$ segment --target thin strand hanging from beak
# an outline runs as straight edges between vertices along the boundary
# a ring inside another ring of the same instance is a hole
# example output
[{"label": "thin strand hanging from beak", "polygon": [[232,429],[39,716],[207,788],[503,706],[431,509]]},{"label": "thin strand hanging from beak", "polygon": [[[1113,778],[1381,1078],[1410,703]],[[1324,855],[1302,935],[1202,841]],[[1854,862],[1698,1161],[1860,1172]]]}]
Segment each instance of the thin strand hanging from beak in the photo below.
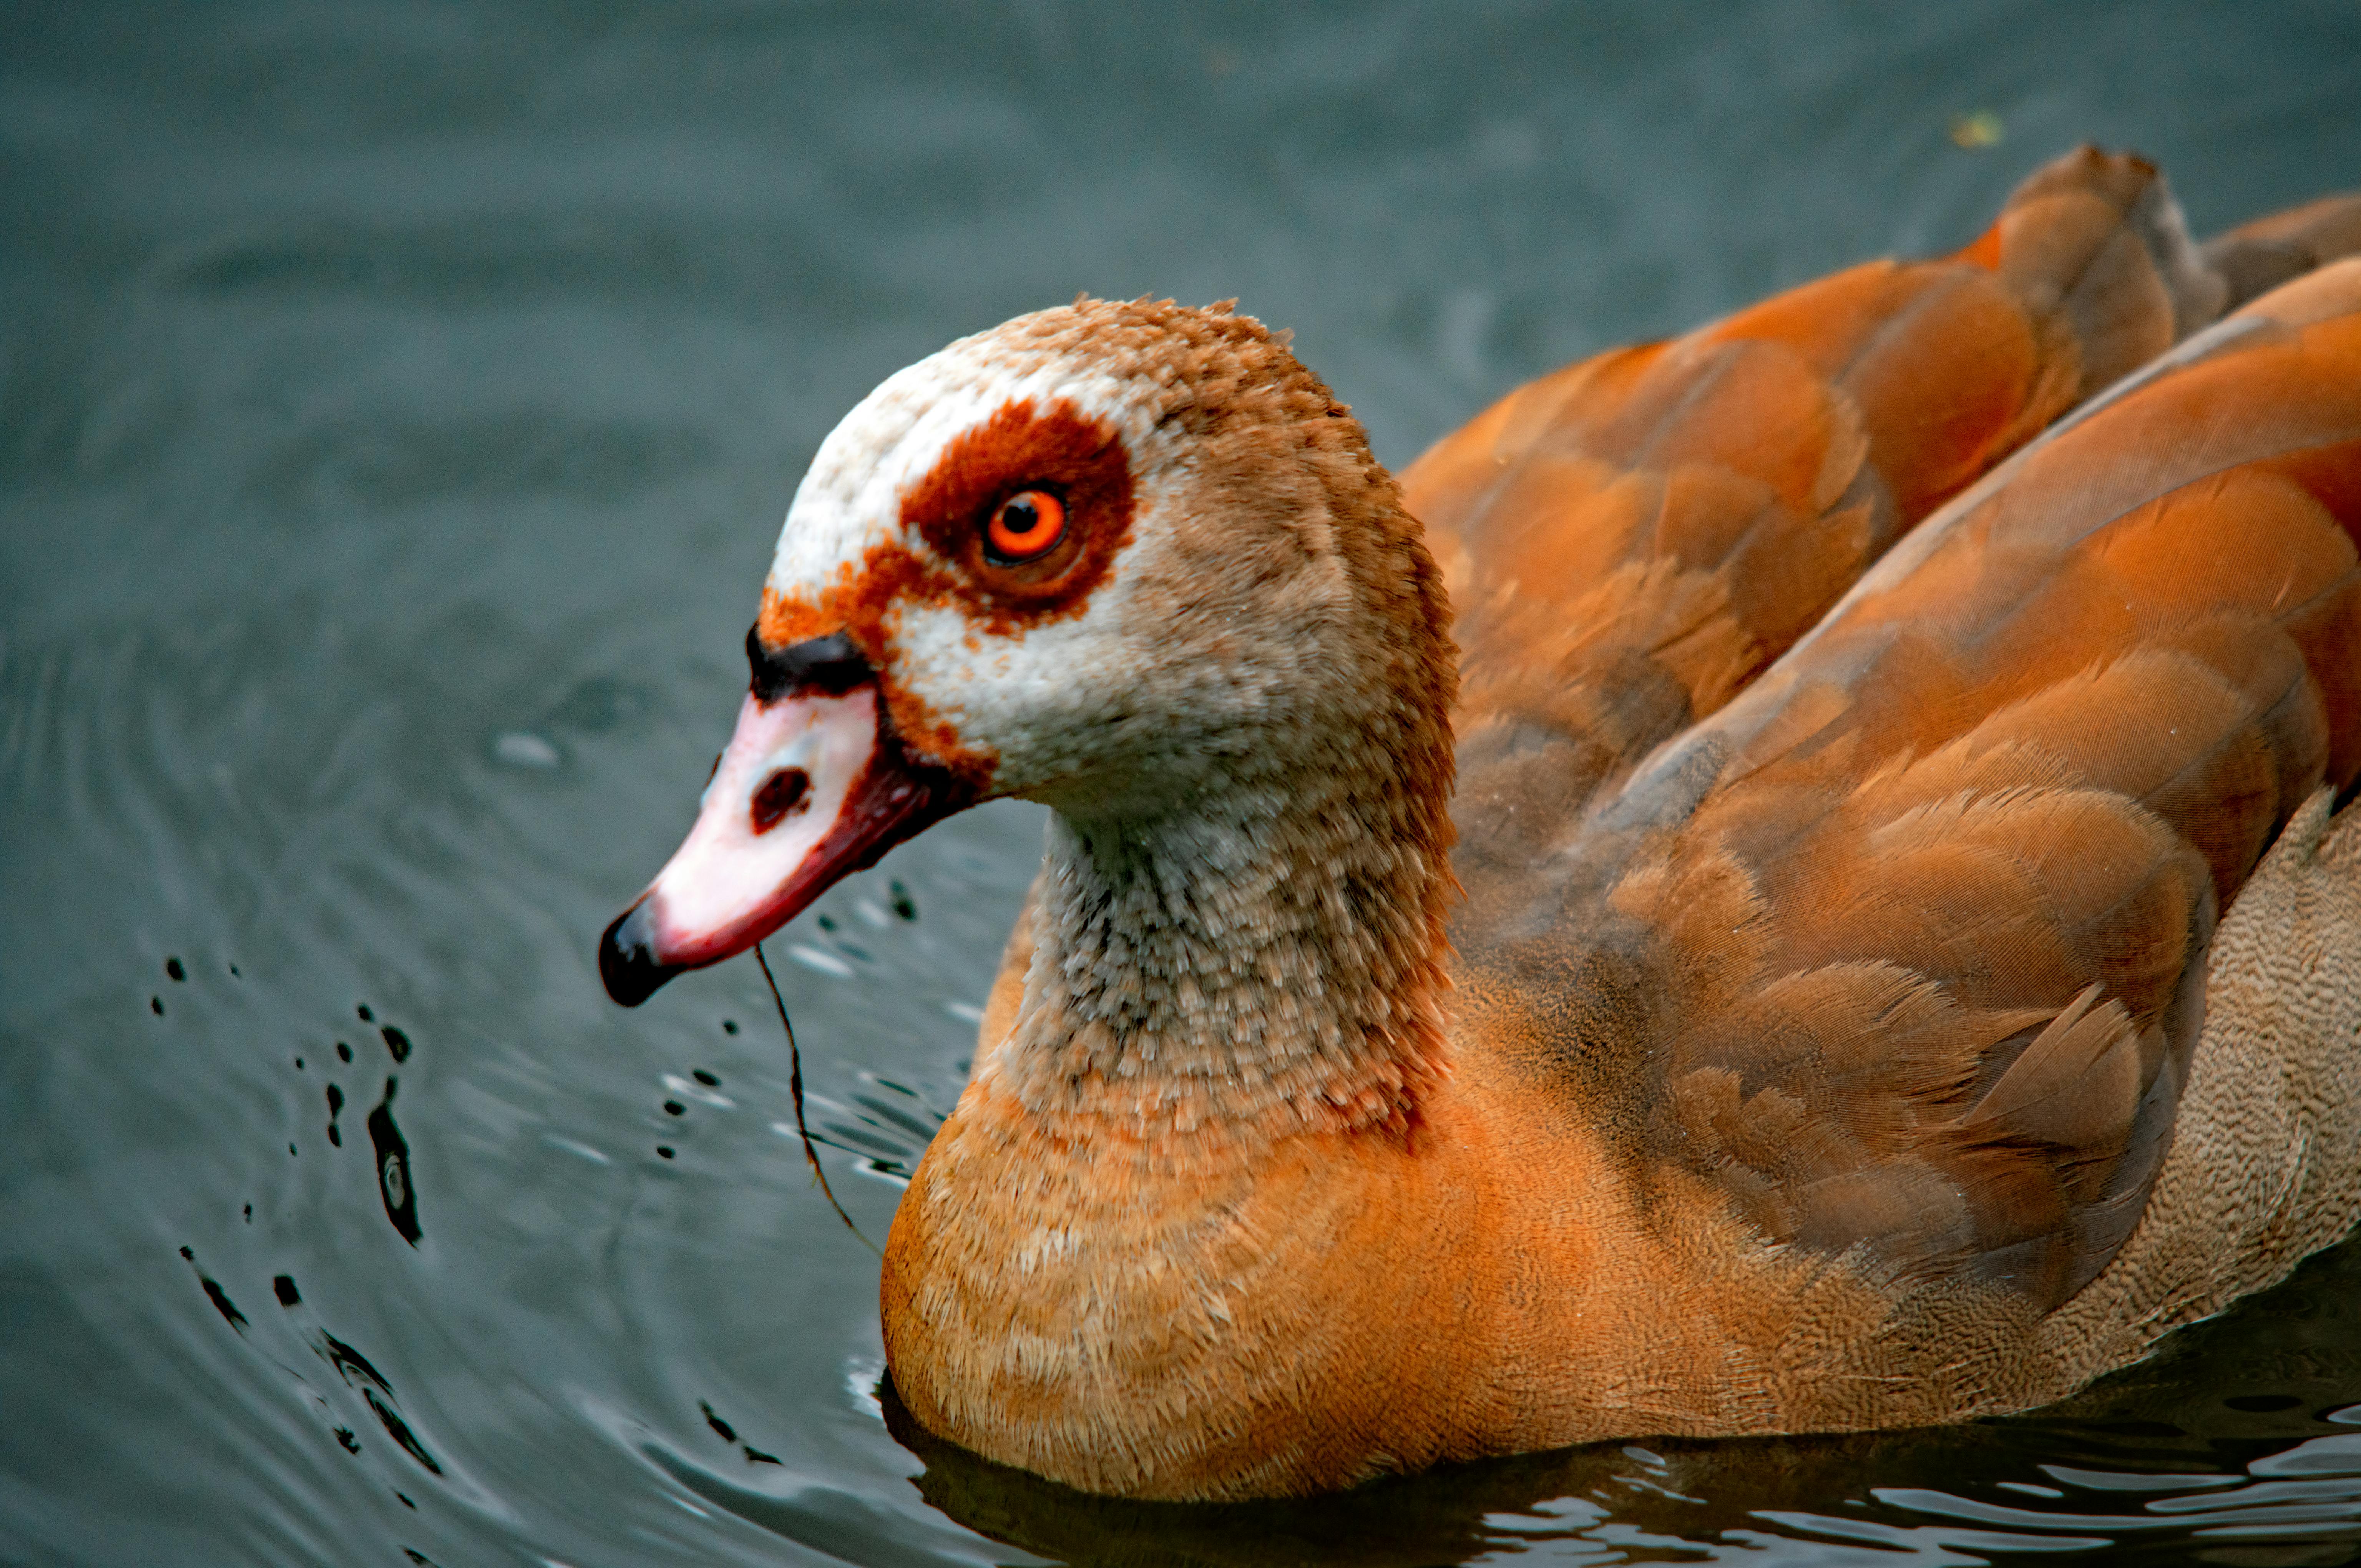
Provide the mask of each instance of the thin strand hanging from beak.
[{"label": "thin strand hanging from beak", "polygon": [[808,1165],[819,1187],[835,1212],[862,1244],[882,1257],[882,1252],[858,1227],[834,1194],[817,1155],[806,1119],[799,1050],[783,998],[760,942],[752,947],[771,994],[790,1048],[791,1075],[790,1085],[796,1124]]}]

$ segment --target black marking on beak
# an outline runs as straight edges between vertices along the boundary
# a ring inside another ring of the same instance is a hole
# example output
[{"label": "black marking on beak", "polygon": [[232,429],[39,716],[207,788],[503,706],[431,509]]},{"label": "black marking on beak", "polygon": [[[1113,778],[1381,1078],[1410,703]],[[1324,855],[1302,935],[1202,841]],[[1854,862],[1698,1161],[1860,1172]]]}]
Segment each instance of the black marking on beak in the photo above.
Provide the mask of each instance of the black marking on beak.
[{"label": "black marking on beak", "polygon": [[750,628],[746,641],[751,674],[750,688],[756,700],[766,707],[785,696],[813,694],[840,696],[875,678],[874,669],[847,635],[840,632],[807,640],[775,651],[763,642],[757,628]]},{"label": "black marking on beak", "polygon": [[605,932],[598,948],[598,966],[602,981],[612,1001],[625,1007],[637,1007],[681,970],[676,966],[662,964],[654,959],[647,928],[649,922],[643,900],[617,918]]}]

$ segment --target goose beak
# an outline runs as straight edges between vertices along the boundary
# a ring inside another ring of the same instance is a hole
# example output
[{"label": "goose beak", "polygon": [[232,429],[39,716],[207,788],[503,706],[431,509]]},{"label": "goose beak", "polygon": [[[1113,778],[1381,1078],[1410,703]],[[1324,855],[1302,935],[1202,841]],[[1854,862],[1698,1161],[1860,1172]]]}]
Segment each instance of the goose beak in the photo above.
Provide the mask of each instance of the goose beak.
[{"label": "goose beak", "polygon": [[969,802],[950,773],[910,759],[896,740],[865,663],[849,684],[842,665],[816,665],[818,678],[764,697],[764,666],[758,663],[756,681],[701,800],[699,815],[683,844],[640,898],[606,930],[599,948],[599,974],[612,1000],[635,1007],[676,973],[730,958],[777,929],[843,876],[873,864],[887,850]]}]

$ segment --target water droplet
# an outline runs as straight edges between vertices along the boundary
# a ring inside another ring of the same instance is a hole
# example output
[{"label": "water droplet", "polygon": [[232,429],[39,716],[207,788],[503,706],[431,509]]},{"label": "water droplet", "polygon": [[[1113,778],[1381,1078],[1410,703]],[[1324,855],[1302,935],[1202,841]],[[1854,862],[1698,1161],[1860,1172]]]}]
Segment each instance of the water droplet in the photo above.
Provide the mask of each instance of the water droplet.
[{"label": "water droplet", "polygon": [[247,1321],[215,1280],[209,1277],[201,1277],[201,1282],[208,1298],[232,1327],[242,1332],[247,1325]]},{"label": "water droplet", "polygon": [[423,1234],[416,1211],[416,1195],[412,1177],[409,1148],[390,1111],[399,1082],[389,1077],[383,1100],[368,1116],[367,1126],[377,1157],[381,1197],[390,1223],[414,1247]]},{"label": "water droplet", "polygon": [[493,741],[492,753],[497,761],[511,767],[543,770],[557,767],[563,760],[562,754],[551,741],[529,730],[511,730],[500,733]]},{"label": "water droplet", "polygon": [[805,967],[837,978],[851,979],[854,974],[852,968],[841,959],[829,952],[803,944],[792,944],[787,950],[789,957]]}]

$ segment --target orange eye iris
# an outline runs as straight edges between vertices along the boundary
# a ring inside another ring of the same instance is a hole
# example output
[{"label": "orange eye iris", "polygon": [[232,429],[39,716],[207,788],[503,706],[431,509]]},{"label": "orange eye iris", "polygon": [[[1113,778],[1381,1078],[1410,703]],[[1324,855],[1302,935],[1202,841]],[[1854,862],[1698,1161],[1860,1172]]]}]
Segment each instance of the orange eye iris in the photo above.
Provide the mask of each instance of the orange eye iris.
[{"label": "orange eye iris", "polygon": [[1065,505],[1059,498],[1042,489],[1027,489],[1006,498],[994,511],[985,528],[985,540],[989,554],[1002,564],[1018,564],[1039,558],[1059,543],[1066,532],[1067,516]]}]

